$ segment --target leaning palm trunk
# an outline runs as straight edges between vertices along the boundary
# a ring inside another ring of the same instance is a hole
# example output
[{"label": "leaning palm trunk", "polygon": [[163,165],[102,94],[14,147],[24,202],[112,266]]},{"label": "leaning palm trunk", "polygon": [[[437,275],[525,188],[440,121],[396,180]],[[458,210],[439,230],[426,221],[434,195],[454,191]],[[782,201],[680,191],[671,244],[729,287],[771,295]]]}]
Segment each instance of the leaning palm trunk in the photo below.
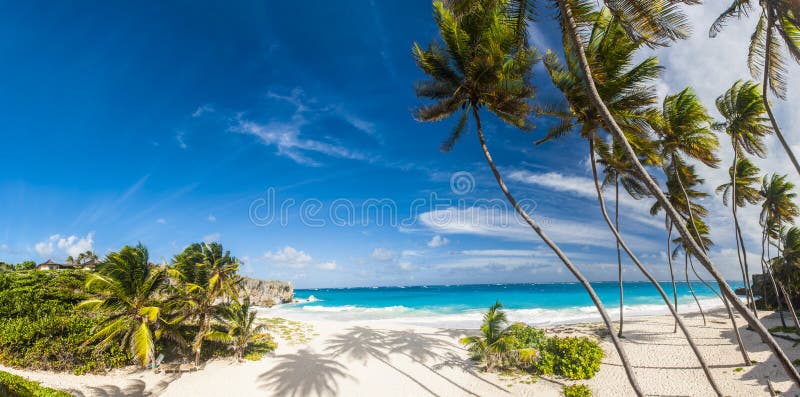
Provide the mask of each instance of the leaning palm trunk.
[{"label": "leaning palm trunk", "polygon": [[[703,242],[702,237],[698,230],[689,196],[687,191],[683,183],[677,164],[673,162],[674,170],[676,174],[676,179],[686,201],[691,224],[693,230],[702,250],[703,254],[707,254],[707,250]],[[727,300],[723,296],[721,299],[725,305],[738,344],[742,353],[745,364],[749,366],[751,363],[746,351],[737,326],[733,312],[731,311]],[[700,305],[689,280],[687,271],[687,283],[692,294],[699,307]],[[706,318],[701,307],[700,309],[701,314],[703,317],[704,325],[706,325]],[[698,275],[699,279],[708,286],[708,284]],[[691,261],[687,251],[685,251],[688,260]],[[723,288],[718,281],[721,289]],[[694,271],[693,262],[692,267]],[[709,286],[712,291],[714,290]]]},{"label": "leaning palm trunk", "polygon": [[765,2],[767,19],[765,47],[762,92],[762,99],[774,131],[789,158],[797,172],[800,176],[800,165],[793,152],[783,135],[773,114],[768,98],[769,72],[771,67],[769,51],[771,51],[772,39],[772,30],[775,22],[769,2]]},{"label": "leaning palm trunk", "polygon": [[685,279],[688,287],[692,296],[696,303],[700,313],[703,320],[703,325],[706,326],[707,322],[706,317],[698,298],[695,293],[689,277],[688,269],[689,261],[689,254],[684,250],[685,274]]},{"label": "leaning palm trunk", "polygon": [[594,143],[594,137],[589,135],[588,142],[589,140],[590,159],[592,170],[594,183],[603,217],[618,242],[628,256],[645,276],[656,288],[672,314],[697,358],[712,388],[718,396],[723,395],[701,353],[691,337],[690,333],[681,319],[676,310],[676,306],[673,306],[668,296],[655,278],[640,262],[627,245],[611,221],[606,209],[605,203],[599,182],[595,158]]},{"label": "leaning palm trunk", "polygon": [[[667,231],[667,256],[671,279],[672,290],[673,292],[674,305],[677,313],[678,307],[677,289],[676,285],[673,265],[672,260],[671,250],[671,246],[672,226],[668,218],[665,215],[665,220]],[[677,333],[677,319],[674,324],[673,333]]]},{"label": "leaning palm trunk", "polygon": [[473,116],[476,122],[477,132],[482,150],[487,162],[490,167],[499,186],[506,198],[516,211],[559,258],[586,290],[600,314],[608,330],[613,343],[619,355],[629,381],[637,396],[644,396],[633,371],[632,365],[615,331],[611,320],[600,299],[589,282],[553,241],[544,232],[541,228],[520,206],[508,189],[494,162],[484,139],[480,118],[476,107],[472,107]]},{"label": "leaning palm trunk", "polygon": [[634,150],[611,114],[597,91],[579,33],[577,25],[567,0],[557,0],[562,17],[562,28],[574,45],[578,60],[585,79],[587,95],[604,121],[609,131],[620,141],[628,159],[633,165],[636,171],[649,190],[653,194],[675,224],[680,234],[689,245],[693,252],[699,252],[697,258],[704,267],[720,285],[722,292],[732,303],[737,310],[762,338],[780,362],[786,373],[795,384],[800,386],[800,375],[792,362],[780,347],[775,339],[766,328],[737,298],[733,291],[708,257],[700,251],[698,244],[694,241],[685,225],[681,223],[681,218],[658,185],[649,175],[639,160]]},{"label": "leaning palm trunk", "polygon": [[739,261],[743,279],[743,283],[746,291],[746,298],[751,307],[755,316],[757,317],[757,313],[754,299],[750,283],[749,271],[747,259],[747,254],[738,220],[738,216],[736,195],[737,185],[736,187],[737,175],[738,151],[738,141],[732,137],[732,143],[734,151],[734,157],[732,170],[731,189],[731,204],[735,230],[735,235],[737,250],[737,257]]},{"label": "leaning palm trunk", "polygon": [[[786,324],[783,311],[783,307],[777,284],[772,271],[771,267],[765,258],[764,255],[765,251],[768,259],[770,254],[769,252],[770,242],[768,233],[766,229],[766,221],[762,239],[762,264],[766,271],[767,276],[768,276],[773,287],[773,291],[775,295],[775,298],[782,325],[785,329]],[[766,252],[764,246],[766,243]],[[764,298],[766,302],[766,293]]]},{"label": "leaning palm trunk", "polygon": [[692,257],[689,255],[689,264],[695,276],[722,301],[725,307],[732,324],[732,326],[736,340],[743,357],[743,360],[746,366],[752,365],[752,363],[747,352],[735,319],[735,316],[728,301],[725,296],[720,294],[707,282],[702,278],[694,267]]},{"label": "leaning palm trunk", "polygon": [[793,304],[789,295],[784,287],[782,283],[779,282],[779,287],[783,295],[786,302],[794,323],[796,332],[800,332],[800,322],[794,309]]},{"label": "leaning palm trunk", "polygon": [[[618,241],[616,244],[618,267],[619,293],[620,301],[619,308],[620,312],[619,314],[620,318],[619,325],[618,336],[622,337],[624,322],[624,298],[623,275],[620,246]],[[619,231],[619,174],[615,172],[615,226]]]}]

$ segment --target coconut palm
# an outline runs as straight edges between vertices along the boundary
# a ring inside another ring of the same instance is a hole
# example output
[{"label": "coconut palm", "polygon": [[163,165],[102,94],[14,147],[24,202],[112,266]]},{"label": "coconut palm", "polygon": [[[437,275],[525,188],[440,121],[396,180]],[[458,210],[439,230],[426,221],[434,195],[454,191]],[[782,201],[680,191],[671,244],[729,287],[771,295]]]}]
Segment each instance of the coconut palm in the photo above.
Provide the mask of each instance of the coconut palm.
[{"label": "coconut palm", "polygon": [[95,261],[99,258],[98,257],[92,250],[87,250],[87,251],[80,253],[77,257],[76,261],[77,263],[82,265],[88,262]]},{"label": "coconut palm", "polygon": [[100,271],[90,275],[87,281],[87,288],[94,287],[102,290],[102,295],[98,298],[86,300],[80,303],[79,307],[106,312],[108,316],[94,331],[93,335],[83,344],[86,345],[97,342],[97,349],[104,349],[119,341],[129,350],[131,354],[141,365],[145,366],[152,361],[155,348],[155,341],[160,334],[156,329],[160,320],[161,303],[158,298],[160,292],[165,286],[166,274],[165,269],[151,265],[148,260],[148,250],[139,243],[136,247],[126,246],[119,251],[108,254]]},{"label": "coconut palm", "polygon": [[[746,182],[748,178],[753,178],[758,171],[749,161],[740,166],[739,157],[748,154],[764,157],[767,152],[762,139],[772,131],[771,127],[767,124],[768,119],[765,115],[765,108],[762,99],[760,86],[754,82],[738,80],[728,91],[716,99],[717,109],[724,118],[724,122],[714,124],[716,129],[725,131],[731,138],[732,147],[734,152],[734,158],[730,174],[732,180],[739,184],[738,174],[740,170],[749,174],[742,182]],[[738,200],[739,189],[731,189],[720,186],[718,190],[730,191],[732,200],[736,204],[731,206],[733,214],[738,257],[745,287],[747,291],[748,298],[755,312],[755,306],[750,288],[749,273],[746,250],[738,221],[737,208],[744,206],[746,200],[754,204],[758,196],[756,191],[751,190],[749,196]],[[727,203],[727,193],[723,197],[723,202]],[[749,192],[740,192],[746,194]]]},{"label": "coconut palm", "polygon": [[561,250],[520,206],[508,189],[492,158],[484,137],[480,115],[481,108],[491,112],[507,123],[522,129],[529,129],[527,121],[532,109],[527,101],[534,95],[529,76],[536,57],[519,37],[525,33],[524,25],[527,8],[518,8],[519,2],[474,0],[470,1],[454,1],[452,6],[439,1],[434,2],[434,16],[443,44],[435,42],[424,49],[415,43],[413,49],[415,62],[430,79],[415,84],[416,96],[434,100],[432,104],[420,106],[414,110],[414,117],[420,121],[438,121],[462,111],[450,138],[441,146],[444,151],[450,150],[465,130],[469,112],[473,117],[481,149],[501,190],[517,212],[559,258],[588,292],[609,331],[632,386],[638,395],[644,394],[635,379],[631,365],[601,301],[588,281]]},{"label": "coconut palm", "polygon": [[[583,79],[588,98],[603,119],[609,132],[619,140],[628,159],[634,167],[636,174],[640,175],[644,184],[658,202],[662,205],[678,232],[690,246],[700,251],[700,247],[682,220],[680,215],[670,203],[667,197],[639,160],[636,151],[627,139],[622,129],[608,109],[598,91],[594,79]],[[724,277],[705,253],[701,253],[697,259],[720,286],[722,294],[745,319],[777,357],[786,373],[800,387],[800,375],[789,358],[763,324],[736,298],[736,294],[726,282]],[[555,0],[559,10],[558,19],[564,34],[564,40],[573,46],[584,76],[593,76],[592,69],[580,39],[580,25],[585,22],[575,15],[581,16],[579,10],[591,9],[592,3],[585,1]],[[615,0],[614,2],[632,10],[640,10],[645,13],[663,16],[674,15],[661,19],[667,21],[681,21],[681,15],[674,10],[679,2],[669,2],[665,5],[661,1],[647,2],[644,7],[641,0]],[[648,18],[622,18],[627,30],[636,30],[638,22],[647,23]],[[668,42],[674,36],[664,35],[655,35]],[[604,4],[609,4],[613,0],[605,0]]]},{"label": "coconut palm", "polygon": [[192,244],[173,259],[172,275],[178,280],[184,292],[183,309],[184,317],[196,321],[197,330],[192,343],[192,350],[195,355],[195,364],[199,365],[201,357],[202,345],[207,338],[210,331],[210,322],[214,317],[219,309],[220,301],[228,301],[236,297],[239,278],[237,274],[239,263],[237,259],[231,256],[229,251],[223,251],[222,245],[218,243]]},{"label": "coconut palm", "polygon": [[[786,100],[787,86],[785,51],[800,65],[800,6],[792,0],[763,0],[758,2],[761,10],[758,22],[750,42],[747,62],[752,76],[756,79],[762,78],[762,93],[761,98],[772,128],[797,172],[800,176],[800,165],[779,127],[769,104],[768,89],[780,99]],[[752,11],[754,1],[748,0],[734,0],[730,7],[725,10],[712,25],[709,31],[709,36],[714,37],[723,29],[730,19],[749,15]]]},{"label": "coconut palm", "polygon": [[765,253],[769,259],[769,251],[765,252],[765,248],[769,248],[773,239],[780,238],[780,230],[783,222],[793,223],[796,217],[800,215],[800,210],[794,202],[797,193],[792,192],[795,185],[788,180],[788,175],[771,174],[763,178],[761,190],[759,192],[763,200],[759,220],[763,228],[762,239],[762,261],[765,266],[766,273],[769,277],[772,284],[781,318],[782,324],[785,326],[781,301],[777,284],[770,265],[764,260]]},{"label": "coconut palm", "polygon": [[474,358],[485,361],[488,372],[492,372],[495,368],[501,367],[507,362],[518,359],[524,362],[531,362],[536,352],[531,349],[513,349],[514,339],[512,332],[512,327],[508,326],[507,318],[501,304],[498,300],[484,315],[480,335],[461,338],[460,343],[466,346]]},{"label": "coconut palm", "polygon": [[753,310],[756,310],[752,289],[750,284],[749,267],[747,260],[747,251],[744,243],[743,236],[738,221],[737,208],[742,208],[748,204],[757,204],[762,200],[757,187],[760,181],[760,170],[750,160],[745,157],[737,161],[735,153],[734,166],[731,166],[729,170],[731,182],[720,185],[716,188],[716,192],[722,195],[724,205],[728,206],[729,201],[733,209],[733,213],[736,237],[737,247],[741,251],[739,256],[742,269],[743,281]]},{"label": "coconut palm", "polygon": [[779,246],[779,254],[770,261],[770,266],[773,271],[776,281],[787,304],[796,329],[800,331],[800,322],[794,309],[792,301],[792,292],[795,292],[800,281],[800,228],[793,226],[784,230],[781,236]]},{"label": "coconut palm", "polygon": [[250,302],[249,296],[245,296],[241,302],[237,299],[232,300],[226,304],[221,305],[215,316],[215,318],[219,324],[221,329],[214,329],[207,334],[206,339],[224,342],[229,344],[229,349],[233,350],[235,360],[240,361],[249,346],[254,343],[271,339],[270,335],[266,333],[267,327],[266,325],[257,321],[257,314]]},{"label": "coconut palm", "polygon": [[[639,153],[646,155],[651,142],[644,127],[647,107],[656,101],[654,90],[650,84],[658,78],[662,69],[655,57],[650,57],[633,66],[633,54],[642,45],[629,39],[618,20],[606,8],[596,14],[594,23],[587,39],[587,52],[598,67],[597,71],[601,80],[598,85],[611,110],[624,124],[630,140],[636,144]],[[581,135],[585,137],[598,134],[603,127],[603,121],[589,103],[582,86],[579,66],[569,46],[565,46],[564,50],[567,66],[563,65],[552,51],[548,51],[544,63],[553,83],[563,92],[569,107],[561,110],[554,106],[543,107],[538,113],[559,117],[560,122],[547,133],[537,144],[562,136],[579,126]],[[624,187],[635,199],[647,195],[646,190],[630,172],[630,166],[622,155],[618,145],[607,145],[601,140],[597,145],[601,163],[605,165],[606,177],[604,185],[614,181],[616,192],[615,228],[619,228],[618,215],[620,175]],[[620,247],[617,242],[618,269],[620,296],[620,325],[618,333],[621,337],[624,321],[624,293],[622,281],[622,265]]]}]

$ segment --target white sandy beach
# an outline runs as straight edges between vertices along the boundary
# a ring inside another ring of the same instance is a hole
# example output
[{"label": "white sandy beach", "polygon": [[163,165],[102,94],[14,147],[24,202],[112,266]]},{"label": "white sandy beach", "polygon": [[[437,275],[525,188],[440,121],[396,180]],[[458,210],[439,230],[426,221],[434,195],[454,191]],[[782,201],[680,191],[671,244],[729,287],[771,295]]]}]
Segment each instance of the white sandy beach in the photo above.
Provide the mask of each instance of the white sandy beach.
[{"label": "white sandy beach", "polygon": [[[25,371],[0,367],[5,370],[81,396],[418,396],[560,396],[561,384],[571,381],[483,373],[467,359],[467,353],[456,340],[469,330],[441,329],[403,324],[357,322],[305,321],[307,341],[288,334],[289,341],[278,336],[279,347],[274,353],[257,362],[232,363],[228,360],[213,360],[198,372],[175,375],[157,374],[132,368],[117,370],[107,375],[83,375]],[[710,396],[712,392],[690,349],[681,335],[673,333],[673,323],[670,316],[637,317],[626,322],[624,345],[633,363],[641,384],[648,395],[669,396]],[[742,357],[735,344],[728,320],[720,310],[715,310],[708,318],[708,326],[703,326],[699,314],[686,314],[686,322],[727,396],[756,396],[769,395],[766,381],[769,376],[775,389],[787,396],[797,396],[800,391],[786,379],[776,361],[755,333],[746,330],[740,317],[738,322],[752,359],[758,362],[754,366],[742,368]],[[616,353],[609,341],[604,338],[602,345],[607,354],[596,378],[580,382],[587,384],[597,396],[627,396],[632,394]],[[549,327],[551,333],[594,336],[604,331],[599,323]],[[794,342],[778,339],[791,359],[800,358],[800,347],[793,347]],[[768,325],[776,324],[775,314],[766,319]]]}]

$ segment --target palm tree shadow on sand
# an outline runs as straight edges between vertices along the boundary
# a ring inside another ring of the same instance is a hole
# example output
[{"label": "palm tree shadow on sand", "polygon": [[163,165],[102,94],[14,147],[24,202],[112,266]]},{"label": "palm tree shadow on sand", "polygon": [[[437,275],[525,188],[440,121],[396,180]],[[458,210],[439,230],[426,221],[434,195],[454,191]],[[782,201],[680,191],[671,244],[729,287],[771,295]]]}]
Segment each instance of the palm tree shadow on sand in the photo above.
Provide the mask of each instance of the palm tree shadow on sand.
[{"label": "palm tree shadow on sand", "polygon": [[350,378],[343,365],[332,359],[328,358],[324,355],[315,353],[307,349],[303,349],[294,354],[284,355],[276,358],[280,361],[275,367],[258,376],[260,387],[273,391],[270,395],[281,396],[310,396],[315,395],[319,396],[334,395],[338,394],[338,378]]}]

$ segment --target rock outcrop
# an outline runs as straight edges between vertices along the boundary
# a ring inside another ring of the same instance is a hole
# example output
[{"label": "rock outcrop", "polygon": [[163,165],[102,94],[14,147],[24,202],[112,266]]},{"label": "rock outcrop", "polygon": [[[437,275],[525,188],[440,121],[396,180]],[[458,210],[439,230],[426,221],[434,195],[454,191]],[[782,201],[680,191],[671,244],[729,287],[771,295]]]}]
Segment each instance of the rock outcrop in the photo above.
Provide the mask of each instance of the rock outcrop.
[{"label": "rock outcrop", "polygon": [[245,277],[242,280],[240,296],[250,295],[251,303],[255,305],[268,307],[280,303],[288,303],[293,301],[294,293],[293,287],[290,282],[276,281],[268,281]]}]

